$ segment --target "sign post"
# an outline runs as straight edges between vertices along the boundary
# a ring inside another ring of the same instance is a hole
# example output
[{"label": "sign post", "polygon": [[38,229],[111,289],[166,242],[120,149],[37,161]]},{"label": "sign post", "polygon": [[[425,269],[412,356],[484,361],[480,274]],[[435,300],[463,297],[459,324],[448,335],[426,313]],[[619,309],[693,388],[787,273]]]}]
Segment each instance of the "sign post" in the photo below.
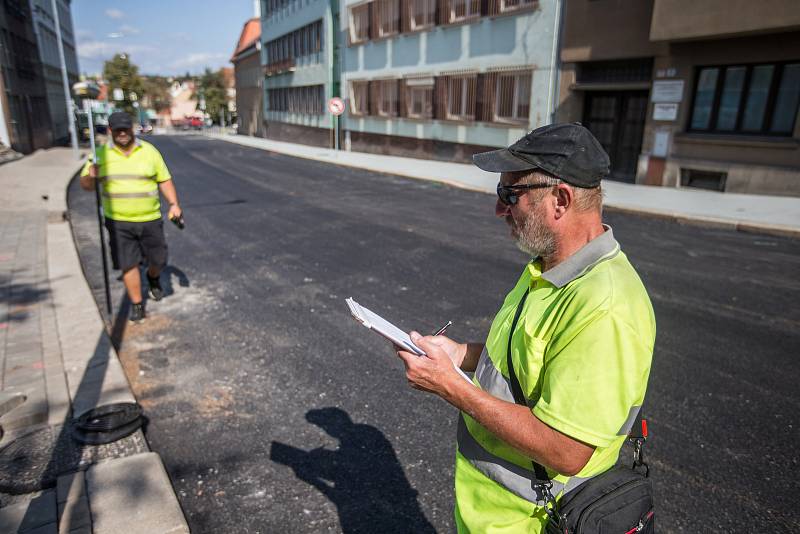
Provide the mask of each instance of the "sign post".
[{"label": "sign post", "polygon": [[[79,82],[72,87],[76,95],[83,98],[83,106],[87,116],[87,124],[89,132],[89,137],[91,153],[91,160],[93,164],[98,164],[91,103],[99,94],[99,88],[93,84],[83,82]],[[99,177],[95,181],[95,194],[98,225],[101,249],[106,305],[108,316],[108,321],[112,322],[112,313],[107,260],[106,242],[104,238],[103,227],[103,218],[102,205],[100,192]]]},{"label": "sign post", "polygon": [[334,97],[329,100],[327,105],[329,112],[333,115],[334,123],[334,147],[337,151],[340,149],[339,144],[339,116],[344,112],[345,106],[344,101],[338,97]]}]

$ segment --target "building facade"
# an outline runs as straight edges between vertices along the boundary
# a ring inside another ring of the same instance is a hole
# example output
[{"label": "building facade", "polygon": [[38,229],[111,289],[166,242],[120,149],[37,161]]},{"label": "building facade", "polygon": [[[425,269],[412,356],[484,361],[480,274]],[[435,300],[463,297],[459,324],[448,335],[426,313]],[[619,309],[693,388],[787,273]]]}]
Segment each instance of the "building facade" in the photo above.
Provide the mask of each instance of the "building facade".
[{"label": "building facade", "polygon": [[264,136],[273,139],[319,146],[332,146],[333,132],[333,120],[326,110],[326,100],[339,94],[339,59],[338,0],[261,0],[261,55],[264,68]]},{"label": "building facade", "polygon": [[[69,131],[66,100],[64,91],[57,35],[55,27],[56,19],[53,12],[51,0],[30,0],[33,23],[38,45],[46,88],[48,105],[52,130],[52,144],[66,144],[69,140]],[[58,17],[70,89],[79,79],[78,64],[71,12],[71,0],[57,0]]]},{"label": "building facade", "polygon": [[46,88],[30,4],[27,0],[7,0],[0,5],[0,94],[0,142],[19,152],[27,154],[37,149],[48,147],[52,144],[51,121]]},{"label": "building facade", "polygon": [[341,16],[345,44],[342,81],[348,101],[344,125],[345,144],[354,150],[456,161],[468,161],[473,153],[492,147],[507,146],[535,127],[548,123],[555,99],[557,37],[561,2],[556,0],[344,0]]},{"label": "building facade", "polygon": [[236,95],[237,129],[238,134],[263,137],[263,83],[264,77],[261,62],[261,22],[259,18],[254,18],[245,23],[231,61],[234,65]]},{"label": "building facade", "polygon": [[558,120],[581,120],[596,135],[612,157],[612,178],[635,183],[680,187],[696,187],[731,192],[790,195],[800,195],[800,39],[800,10],[794,0],[766,0],[755,3],[742,0],[619,0],[613,3],[588,0],[569,0],[564,15]]}]

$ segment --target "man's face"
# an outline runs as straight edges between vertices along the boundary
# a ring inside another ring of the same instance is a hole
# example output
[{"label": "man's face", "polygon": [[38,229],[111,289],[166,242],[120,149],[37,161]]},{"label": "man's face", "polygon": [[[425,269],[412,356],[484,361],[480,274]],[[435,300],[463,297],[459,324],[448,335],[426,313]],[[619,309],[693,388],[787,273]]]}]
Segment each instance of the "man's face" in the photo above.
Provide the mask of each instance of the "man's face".
[{"label": "man's face", "polygon": [[129,147],[134,140],[134,136],[132,128],[120,128],[112,130],[112,137],[115,144],[120,147],[125,148]]},{"label": "man's face", "polygon": [[[556,237],[549,225],[551,214],[546,201],[551,195],[551,188],[520,191],[518,202],[512,206],[505,206],[498,198],[496,208],[496,215],[502,217],[509,226],[511,235],[515,240],[519,249],[535,258],[550,256],[556,251]],[[511,173],[502,173],[501,178],[502,185],[514,185],[521,182],[519,174]]]}]

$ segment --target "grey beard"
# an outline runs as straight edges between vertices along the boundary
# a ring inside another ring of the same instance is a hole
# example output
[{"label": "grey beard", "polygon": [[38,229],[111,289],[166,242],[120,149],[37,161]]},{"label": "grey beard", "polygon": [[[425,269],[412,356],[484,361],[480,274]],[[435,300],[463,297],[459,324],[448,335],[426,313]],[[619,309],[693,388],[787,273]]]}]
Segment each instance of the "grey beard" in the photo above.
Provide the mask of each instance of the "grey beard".
[{"label": "grey beard", "polygon": [[526,218],[520,230],[516,242],[518,248],[525,253],[529,254],[533,258],[547,258],[553,255],[556,249],[556,239],[552,232],[545,226],[537,221],[536,214],[532,214]]}]

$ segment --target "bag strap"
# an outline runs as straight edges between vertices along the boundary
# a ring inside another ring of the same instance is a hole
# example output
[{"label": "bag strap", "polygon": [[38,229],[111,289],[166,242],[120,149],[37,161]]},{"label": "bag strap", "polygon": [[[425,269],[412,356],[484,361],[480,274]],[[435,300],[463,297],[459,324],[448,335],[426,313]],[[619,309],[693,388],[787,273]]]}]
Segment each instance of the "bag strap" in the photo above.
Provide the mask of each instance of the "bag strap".
[{"label": "bag strap", "polygon": [[[520,384],[516,376],[513,365],[512,354],[512,340],[515,329],[524,306],[525,302],[530,290],[528,288],[523,295],[517,307],[510,329],[507,350],[507,364],[512,394],[517,404],[527,406],[527,404]],[[532,461],[534,471],[536,478],[540,481],[547,481],[551,480],[547,473],[546,469],[538,462]]]}]

